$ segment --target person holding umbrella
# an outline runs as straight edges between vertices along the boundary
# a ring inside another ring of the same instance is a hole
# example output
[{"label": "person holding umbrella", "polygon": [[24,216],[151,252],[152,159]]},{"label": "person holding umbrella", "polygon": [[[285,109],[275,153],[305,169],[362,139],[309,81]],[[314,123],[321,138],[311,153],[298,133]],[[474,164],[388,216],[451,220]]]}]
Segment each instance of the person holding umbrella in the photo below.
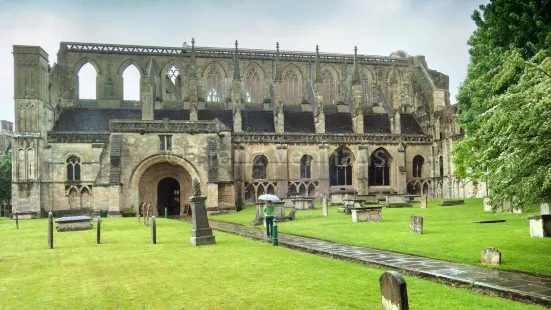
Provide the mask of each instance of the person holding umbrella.
[{"label": "person holding umbrella", "polygon": [[263,213],[266,225],[266,235],[267,237],[271,237],[273,228],[274,212],[274,207],[272,203],[273,201],[277,201],[281,200],[277,196],[269,194],[259,195],[258,199],[266,201],[263,208]]}]

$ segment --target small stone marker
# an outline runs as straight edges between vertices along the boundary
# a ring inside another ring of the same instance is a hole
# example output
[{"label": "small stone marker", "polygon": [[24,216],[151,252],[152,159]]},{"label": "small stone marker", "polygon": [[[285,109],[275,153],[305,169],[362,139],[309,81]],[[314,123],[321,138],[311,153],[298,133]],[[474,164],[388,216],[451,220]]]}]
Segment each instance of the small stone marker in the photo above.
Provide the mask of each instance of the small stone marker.
[{"label": "small stone marker", "polygon": [[426,195],[422,195],[420,198],[420,208],[427,208],[427,197]]},{"label": "small stone marker", "polygon": [[487,265],[500,265],[501,263],[501,253],[496,249],[492,247],[490,247],[483,250],[481,256],[481,263]]},{"label": "small stone marker", "polygon": [[328,216],[328,203],[327,198],[328,197],[324,196],[322,198],[321,204],[322,202],[322,212],[323,216]]},{"label": "small stone marker", "polygon": [[152,216],[152,243],[155,244],[156,244],[156,217],[154,216]]},{"label": "small stone marker", "polygon": [[16,229],[20,228],[19,227],[18,224],[18,213],[15,213],[16,225]]},{"label": "small stone marker", "polygon": [[52,212],[49,212],[48,217],[48,245],[49,249],[53,249],[53,216]]},{"label": "small stone marker", "polygon": [[380,280],[380,288],[382,304],[382,310],[409,310],[409,306],[408,302],[406,282],[400,274],[394,271],[387,271],[381,275]]},{"label": "small stone marker", "polygon": [[101,219],[98,215],[97,222],[97,244],[100,244],[101,232]]},{"label": "small stone marker", "polygon": [[542,203],[540,206],[540,215],[548,215],[550,214],[550,210],[549,205],[548,203]]},{"label": "small stone marker", "polygon": [[423,217],[419,216],[412,215],[410,219],[410,229],[411,233],[420,234],[424,233],[423,232]]},{"label": "small stone marker", "polygon": [[488,212],[492,212],[493,210],[492,211],[492,206],[490,205],[490,201],[489,197],[484,197],[483,203],[484,207],[484,211]]},{"label": "small stone marker", "polygon": [[140,214],[138,211],[137,215],[138,225],[140,222]]}]

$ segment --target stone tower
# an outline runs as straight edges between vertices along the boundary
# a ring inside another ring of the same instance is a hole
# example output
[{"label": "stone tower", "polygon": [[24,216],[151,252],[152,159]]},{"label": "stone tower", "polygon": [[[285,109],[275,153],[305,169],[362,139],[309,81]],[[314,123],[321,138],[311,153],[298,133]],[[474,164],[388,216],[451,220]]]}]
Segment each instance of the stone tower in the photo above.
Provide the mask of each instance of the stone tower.
[{"label": "stone tower", "polygon": [[48,80],[49,74],[48,55],[42,48],[34,46],[14,46],[13,50],[14,62],[14,72],[15,130],[12,148],[13,152],[12,167],[13,171],[12,196],[12,207],[14,211],[24,210],[34,212],[39,212],[41,207],[40,203],[42,196],[46,191],[41,185],[41,159],[45,144],[47,131],[52,128],[54,121],[54,112],[49,102]]}]

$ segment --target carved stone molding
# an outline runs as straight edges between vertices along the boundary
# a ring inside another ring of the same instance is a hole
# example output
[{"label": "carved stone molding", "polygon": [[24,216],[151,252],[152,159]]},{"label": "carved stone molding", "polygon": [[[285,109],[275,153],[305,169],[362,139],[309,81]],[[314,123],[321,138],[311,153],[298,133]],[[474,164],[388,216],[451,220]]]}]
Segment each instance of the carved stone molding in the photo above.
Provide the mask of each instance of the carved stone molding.
[{"label": "carved stone molding", "polygon": [[47,137],[48,143],[107,143],[109,139],[109,133],[107,132],[100,133],[92,132],[48,132]]},{"label": "carved stone molding", "polygon": [[266,133],[234,133],[232,136],[232,143],[256,143],[275,144],[306,143],[320,144],[320,149],[325,144],[337,144],[341,143],[352,144],[400,144],[401,141],[415,144],[432,144],[432,137],[429,135],[405,135],[383,134],[364,135],[358,134],[298,134],[286,133],[282,134]]},{"label": "carved stone molding", "polygon": [[217,133],[226,129],[224,125],[218,121],[170,121],[167,119],[160,121],[112,120],[110,122],[110,131],[113,133],[124,133],[122,132],[131,133],[189,133],[193,134],[204,133]]}]

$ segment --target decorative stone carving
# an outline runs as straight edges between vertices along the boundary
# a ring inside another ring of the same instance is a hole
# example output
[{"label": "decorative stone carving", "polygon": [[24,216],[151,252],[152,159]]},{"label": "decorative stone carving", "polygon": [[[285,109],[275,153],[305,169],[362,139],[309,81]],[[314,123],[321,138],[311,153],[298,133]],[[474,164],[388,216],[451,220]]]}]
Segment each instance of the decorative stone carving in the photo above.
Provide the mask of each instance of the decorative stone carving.
[{"label": "decorative stone carving", "polygon": [[201,196],[201,185],[199,179],[195,178],[194,178],[192,182],[194,196]]}]

